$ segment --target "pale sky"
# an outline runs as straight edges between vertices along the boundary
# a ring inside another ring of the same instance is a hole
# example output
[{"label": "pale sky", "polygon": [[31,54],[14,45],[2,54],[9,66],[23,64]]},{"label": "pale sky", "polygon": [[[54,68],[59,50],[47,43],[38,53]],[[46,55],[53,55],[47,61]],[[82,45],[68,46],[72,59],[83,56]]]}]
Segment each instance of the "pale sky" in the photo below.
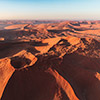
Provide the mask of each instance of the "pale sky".
[{"label": "pale sky", "polygon": [[31,20],[38,19],[44,19],[42,20],[47,19],[45,20],[50,19],[54,19],[59,20],[57,19],[72,20],[100,20],[100,0],[0,0],[0,19],[27,19]]}]

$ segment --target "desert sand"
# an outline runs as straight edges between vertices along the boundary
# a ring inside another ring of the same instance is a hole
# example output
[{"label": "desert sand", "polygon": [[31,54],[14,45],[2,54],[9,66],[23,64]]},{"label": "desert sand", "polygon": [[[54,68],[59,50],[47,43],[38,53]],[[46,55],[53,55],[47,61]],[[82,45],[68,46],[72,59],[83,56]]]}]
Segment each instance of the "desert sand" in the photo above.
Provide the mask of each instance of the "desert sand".
[{"label": "desert sand", "polygon": [[100,94],[99,96],[100,90],[100,22],[98,21],[66,21],[62,22],[48,23],[32,24],[31,21],[26,24],[24,22],[20,22],[21,24],[14,25],[14,22],[4,28],[4,30],[0,30],[0,71],[0,100],[100,100]]}]

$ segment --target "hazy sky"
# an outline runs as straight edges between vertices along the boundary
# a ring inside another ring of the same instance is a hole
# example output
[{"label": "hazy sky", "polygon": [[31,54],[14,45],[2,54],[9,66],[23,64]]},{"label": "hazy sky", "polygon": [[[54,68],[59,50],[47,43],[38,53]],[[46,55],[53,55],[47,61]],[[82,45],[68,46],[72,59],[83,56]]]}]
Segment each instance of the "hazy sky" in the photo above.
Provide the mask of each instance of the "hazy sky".
[{"label": "hazy sky", "polygon": [[91,19],[95,20],[99,20],[98,19],[100,20],[100,0],[0,0],[0,19],[58,19],[75,20],[93,20]]}]

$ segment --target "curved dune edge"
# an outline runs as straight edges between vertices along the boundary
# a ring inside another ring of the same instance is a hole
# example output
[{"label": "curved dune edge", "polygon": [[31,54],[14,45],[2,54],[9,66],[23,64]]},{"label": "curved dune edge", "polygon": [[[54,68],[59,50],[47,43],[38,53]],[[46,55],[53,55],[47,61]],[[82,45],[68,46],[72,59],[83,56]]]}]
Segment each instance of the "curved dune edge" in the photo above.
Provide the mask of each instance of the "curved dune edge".
[{"label": "curved dune edge", "polygon": [[[69,100],[79,100],[75,94],[74,91],[70,85],[67,81],[68,80],[65,80],[55,69],[54,71],[50,68],[49,67],[48,72],[54,76],[59,87],[63,89],[63,90],[66,94],[68,96]],[[57,97],[55,95],[54,100],[56,100]]]},{"label": "curved dune edge", "polygon": [[11,64],[10,63],[11,60],[9,59],[4,59],[0,60],[0,78],[1,76],[0,81],[0,98],[1,98],[4,90],[6,86],[6,85],[8,82],[10,78],[14,72],[15,70]]}]

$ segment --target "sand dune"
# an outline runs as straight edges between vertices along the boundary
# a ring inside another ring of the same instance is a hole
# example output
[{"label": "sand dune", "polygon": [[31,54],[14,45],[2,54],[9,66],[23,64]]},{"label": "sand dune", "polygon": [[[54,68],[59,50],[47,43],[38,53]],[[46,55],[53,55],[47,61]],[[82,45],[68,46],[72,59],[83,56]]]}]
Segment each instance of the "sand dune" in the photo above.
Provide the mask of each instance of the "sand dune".
[{"label": "sand dune", "polygon": [[98,21],[63,21],[65,22],[50,23],[31,25],[32,24],[13,25],[6,27],[5,30],[0,31],[0,37],[4,39],[2,40],[1,38],[0,45],[0,76],[1,74],[0,83],[0,96],[1,100],[100,100],[100,94],[99,96],[100,90],[100,41],[99,30],[100,22]]},{"label": "sand dune", "polygon": [[29,24],[18,24],[14,25],[6,26],[5,29],[21,29],[28,25]]}]

